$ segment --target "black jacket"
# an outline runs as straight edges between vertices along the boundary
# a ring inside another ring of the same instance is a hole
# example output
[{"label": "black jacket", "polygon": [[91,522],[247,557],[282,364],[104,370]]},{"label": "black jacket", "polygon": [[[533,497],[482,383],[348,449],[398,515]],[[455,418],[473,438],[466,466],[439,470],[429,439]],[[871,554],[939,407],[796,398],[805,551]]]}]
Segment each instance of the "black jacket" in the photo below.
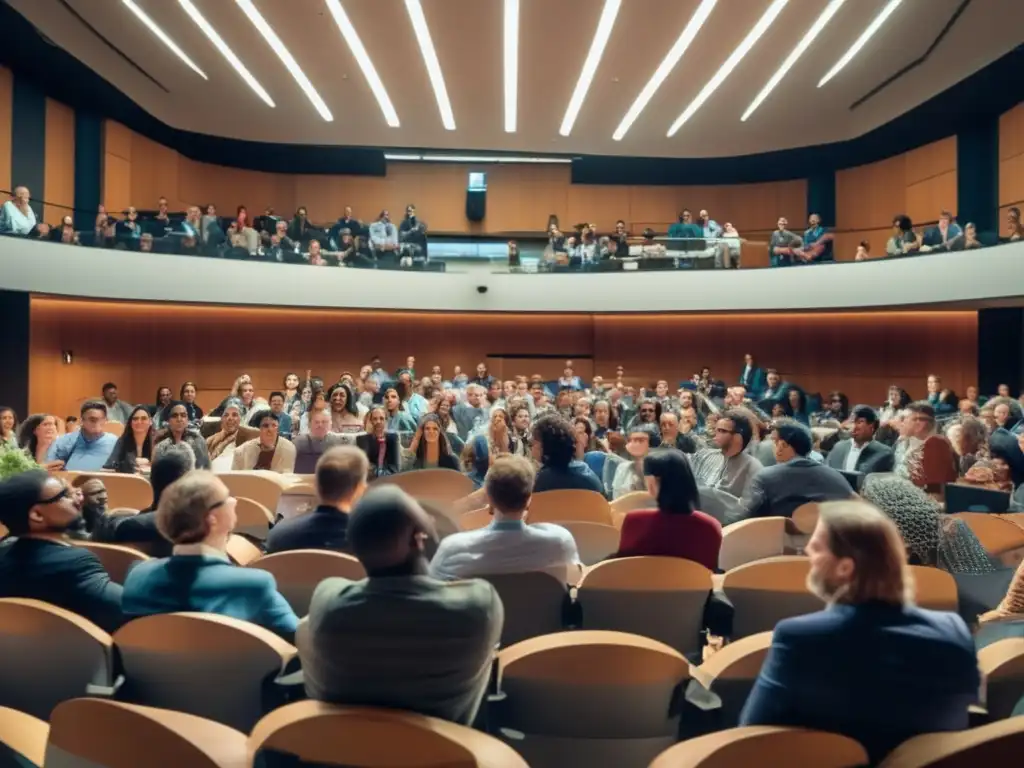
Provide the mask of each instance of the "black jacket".
[{"label": "black jacket", "polygon": [[347,536],[348,514],[340,511],[334,507],[321,505],[310,513],[282,520],[271,529],[266,544],[268,553],[302,549],[320,549],[336,551],[345,551],[347,546]]},{"label": "black jacket", "polygon": [[794,511],[804,503],[846,499],[852,495],[851,487],[845,478],[837,471],[808,458],[795,458],[785,463],[761,469],[752,479],[742,501],[738,519],[727,519],[727,523],[750,517],[766,517],[770,516],[791,517]]},{"label": "black jacket", "polygon": [[[880,442],[872,439],[862,450],[857,460],[854,471],[866,474],[881,472],[892,472],[894,463],[894,455],[892,449]],[[834,469],[843,470],[847,458],[853,443],[852,439],[840,441],[829,453],[826,459],[826,464]]]},{"label": "black jacket", "polygon": [[385,450],[383,466],[378,466],[378,442],[376,437],[370,433],[359,434],[356,438],[356,445],[365,452],[370,462],[370,476],[375,477],[396,474],[400,471],[400,450],[398,434],[393,432],[385,432]]}]

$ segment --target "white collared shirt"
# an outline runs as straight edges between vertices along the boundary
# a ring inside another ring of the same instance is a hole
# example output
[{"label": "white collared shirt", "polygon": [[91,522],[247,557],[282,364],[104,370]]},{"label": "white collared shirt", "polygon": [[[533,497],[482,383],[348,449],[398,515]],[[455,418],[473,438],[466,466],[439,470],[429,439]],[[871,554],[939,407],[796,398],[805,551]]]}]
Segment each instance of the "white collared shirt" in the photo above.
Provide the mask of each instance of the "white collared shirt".
[{"label": "white collared shirt", "polygon": [[863,450],[867,443],[859,446],[855,441],[851,440],[850,449],[843,466],[843,471],[856,471],[856,465]]},{"label": "white collared shirt", "polygon": [[172,551],[173,555],[192,556],[203,556],[220,559],[226,562],[231,562],[225,552],[221,550],[202,543],[195,543],[193,544],[178,544],[174,546]]}]

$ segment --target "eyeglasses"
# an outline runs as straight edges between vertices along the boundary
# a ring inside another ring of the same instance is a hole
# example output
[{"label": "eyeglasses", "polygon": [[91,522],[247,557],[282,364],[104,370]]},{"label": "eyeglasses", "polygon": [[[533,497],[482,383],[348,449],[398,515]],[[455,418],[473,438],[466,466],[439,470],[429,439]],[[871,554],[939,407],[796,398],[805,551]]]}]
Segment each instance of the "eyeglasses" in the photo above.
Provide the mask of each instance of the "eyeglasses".
[{"label": "eyeglasses", "polygon": [[69,497],[70,495],[70,489],[65,485],[60,492],[49,498],[38,500],[36,503],[40,505],[49,505]]},{"label": "eyeglasses", "polygon": [[206,512],[208,513],[213,511],[218,508],[225,505],[235,497],[230,495],[215,503],[211,506],[207,508]]}]

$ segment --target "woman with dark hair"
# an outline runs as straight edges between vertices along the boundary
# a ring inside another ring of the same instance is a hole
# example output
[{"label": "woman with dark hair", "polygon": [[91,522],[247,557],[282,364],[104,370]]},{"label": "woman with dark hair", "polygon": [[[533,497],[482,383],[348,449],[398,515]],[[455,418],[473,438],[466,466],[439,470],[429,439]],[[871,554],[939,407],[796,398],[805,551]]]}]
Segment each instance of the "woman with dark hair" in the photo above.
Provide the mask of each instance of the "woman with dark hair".
[{"label": "woman with dark hair", "polygon": [[909,394],[903,389],[895,384],[891,384],[888,390],[887,400],[879,410],[878,413],[880,423],[883,427],[890,421],[894,420],[898,415],[911,401]]},{"label": "woman with dark hair", "polygon": [[297,209],[293,218],[288,227],[287,233],[289,238],[294,241],[305,244],[311,239],[310,228],[306,206],[300,206]]},{"label": "woman with dark hair", "polygon": [[520,453],[519,442],[514,435],[508,413],[503,407],[498,406],[491,409],[489,427],[486,432],[474,436],[465,444],[471,458],[467,471],[468,475],[478,488],[482,483],[491,465],[498,456]]},{"label": "woman with dark hair", "polygon": [[643,468],[648,491],[656,500],[657,509],[633,510],[626,515],[621,529],[619,549],[615,557],[648,556],[662,556],[684,558],[698,563],[711,571],[716,570],[722,539],[722,528],[718,521],[697,509],[700,499],[696,480],[685,456],[675,449],[664,449],[651,452],[645,457]]},{"label": "woman with dark hair", "polygon": [[180,401],[185,405],[188,418],[190,422],[194,423],[202,421],[204,414],[203,410],[195,402],[197,391],[197,387],[195,383],[191,381],[187,381],[180,387]]},{"label": "woman with dark hair", "polygon": [[118,439],[104,468],[120,473],[130,474],[149,469],[152,460],[154,439],[154,425],[147,406],[135,406],[130,414],[125,430]]},{"label": "woman with dark hair", "polygon": [[429,412],[421,418],[419,427],[410,445],[409,450],[413,457],[409,468],[414,470],[440,468],[451,469],[460,472],[459,459],[452,452],[445,432],[437,415]]},{"label": "woman with dark hair", "polygon": [[949,426],[945,435],[949,439],[957,458],[959,474],[963,476],[979,461],[989,459],[988,438],[988,431],[983,422],[974,416],[965,415],[958,421]]},{"label": "woman with dark hair", "polygon": [[573,419],[573,423],[575,436],[575,459],[582,462],[585,454],[589,451],[596,449],[592,424],[589,418],[578,416]]},{"label": "woman with dark hair", "polygon": [[[300,434],[307,434],[309,431],[309,421],[311,414],[318,410],[328,409],[327,398],[326,393],[321,389],[315,389],[311,391],[310,400],[300,418]],[[305,398],[305,391],[302,397]]]},{"label": "woman with dark hair", "polygon": [[[146,409],[151,417],[156,420],[162,411],[173,399],[173,394],[171,388],[164,386],[158,388],[153,406],[150,406]],[[158,428],[162,425],[157,421],[154,421],[154,426]]]},{"label": "woman with dark hair", "polygon": [[293,372],[287,372],[283,379],[283,393],[285,397],[285,405],[288,409],[293,401],[300,399],[301,394],[300,391],[300,381],[298,375]]},{"label": "woman with dark hair", "polygon": [[823,409],[813,414],[811,421],[816,425],[833,421],[837,422],[841,425],[846,421],[849,415],[849,402],[847,397],[844,393],[837,391],[833,391],[828,394],[827,401],[823,403]]},{"label": "woman with dark hair", "polygon": [[414,432],[416,428],[415,421],[405,408],[401,395],[405,389],[403,382],[399,382],[394,386],[390,386],[385,389],[383,402],[386,410],[387,418],[387,430],[393,432]]},{"label": "woman with dark hair", "polygon": [[18,432],[18,446],[32,459],[39,465],[48,470],[59,470],[63,468],[64,461],[46,462],[46,456],[51,444],[56,441],[58,435],[57,418],[50,414],[32,414],[20,426]]},{"label": "woman with dark hair", "polygon": [[12,408],[5,406],[0,406],[0,444],[5,444],[11,448],[17,448],[17,416],[15,412]]},{"label": "woman with dark hair", "polygon": [[363,419],[359,413],[356,400],[350,387],[344,383],[339,383],[331,387],[327,393],[330,404],[330,409],[332,420],[331,431],[338,433],[357,433],[363,430]]},{"label": "woman with dark hair", "polygon": [[199,428],[190,423],[186,403],[174,401],[163,409],[161,416],[161,420],[166,426],[158,432],[154,441],[154,445],[169,439],[175,444],[184,442],[191,447],[195,456],[195,468],[200,469],[209,469],[211,461],[206,442],[201,435]]},{"label": "woman with dark hair", "polygon": [[807,413],[806,402],[806,395],[802,389],[796,386],[791,385],[787,391],[785,397],[790,409],[793,418],[806,426],[810,426],[810,421]]},{"label": "woman with dark hair", "polygon": [[913,230],[912,220],[904,213],[893,218],[893,236],[887,241],[886,252],[888,256],[900,256],[918,253],[922,243],[921,239]]}]

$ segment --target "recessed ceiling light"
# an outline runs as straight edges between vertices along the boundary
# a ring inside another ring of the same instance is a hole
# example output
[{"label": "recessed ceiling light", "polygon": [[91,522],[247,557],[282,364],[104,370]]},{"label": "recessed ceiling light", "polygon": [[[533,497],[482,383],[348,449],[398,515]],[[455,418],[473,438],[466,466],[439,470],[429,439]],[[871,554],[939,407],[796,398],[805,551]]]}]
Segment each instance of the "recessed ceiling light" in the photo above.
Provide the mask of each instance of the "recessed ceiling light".
[{"label": "recessed ceiling light", "polygon": [[504,123],[505,131],[511,133],[516,131],[517,125],[518,58],[519,30],[519,0],[504,0]]},{"label": "recessed ceiling light", "polygon": [[741,117],[741,121],[746,121],[781,81],[798,60],[809,47],[831,19],[839,10],[846,0],[832,0],[809,30],[785,60],[779,69],[769,80]]},{"label": "recessed ceiling light", "polygon": [[703,0],[677,40],[623,118],[612,138],[617,141],[621,140],[682,57],[713,10],[718,0]]},{"label": "recessed ceiling light", "polygon": [[399,127],[400,123],[397,114],[384,86],[356,31],[339,0],[326,0],[328,8],[349,48],[357,62],[382,112],[389,127]]},{"label": "recessed ceiling light", "polygon": [[286,67],[317,111],[325,121],[333,121],[333,116],[328,107],[279,37],[255,6],[251,0],[235,0],[247,18],[252,22],[268,45]]},{"label": "recessed ceiling light", "polygon": [[901,4],[902,0],[890,0],[887,4],[850,48],[821,80],[818,84],[818,88],[822,87],[839,73],[856,55],[879,29],[886,20]]},{"label": "recessed ceiling light", "polygon": [[759,20],[712,78],[671,126],[667,134],[671,138],[682,126],[693,115],[724,81],[764,34],[789,2],[789,0],[774,0]]},{"label": "recessed ceiling light", "polygon": [[445,129],[450,130],[455,130],[456,126],[450,102],[448,96],[443,76],[422,7],[420,0],[406,0],[405,4],[423,57]]},{"label": "recessed ceiling light", "polygon": [[133,0],[122,0],[125,6],[134,13],[153,34],[159,39],[183,62],[195,72],[208,81],[207,76],[184,52]]},{"label": "recessed ceiling light", "polygon": [[269,95],[204,17],[190,0],[177,0],[184,10],[248,85],[269,107],[276,107]]},{"label": "recessed ceiling light", "polygon": [[592,83],[595,73],[608,41],[621,5],[621,0],[606,0],[597,28],[595,35],[575,89],[570,100],[559,131],[562,136],[569,136],[587,93]]}]

